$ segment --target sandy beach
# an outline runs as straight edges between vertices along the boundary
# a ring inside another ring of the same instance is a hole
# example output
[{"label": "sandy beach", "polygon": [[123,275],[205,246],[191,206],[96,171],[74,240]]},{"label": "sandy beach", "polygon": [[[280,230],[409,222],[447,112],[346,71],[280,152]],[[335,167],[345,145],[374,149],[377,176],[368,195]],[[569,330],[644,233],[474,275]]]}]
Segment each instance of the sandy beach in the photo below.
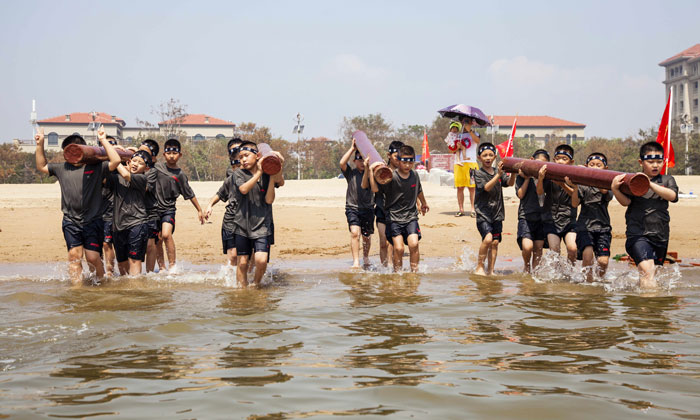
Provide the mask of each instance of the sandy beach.
[{"label": "sandy beach", "polygon": [[[285,186],[278,189],[274,209],[276,237],[272,258],[294,259],[347,258],[350,265],[349,237],[344,211],[346,183],[343,179],[288,181]],[[63,261],[66,257],[65,245],[61,230],[60,187],[56,184],[2,184],[0,188],[0,263]],[[425,182],[423,186],[431,211],[419,221],[423,235],[420,245],[421,257],[460,257],[466,247],[476,251],[480,238],[473,218],[467,217],[456,218],[456,189]],[[203,225],[198,224],[194,207],[181,199],[178,203],[177,223],[175,235],[179,259],[195,263],[212,263],[223,260],[220,237],[220,228],[225,206],[222,202],[216,205],[210,221]],[[700,226],[697,222],[700,212],[700,199],[681,199],[671,206],[671,238],[669,250],[678,252],[680,258],[700,258]],[[515,240],[518,202],[512,187],[505,190],[506,218],[504,225],[504,238],[499,251],[501,257],[520,259],[519,251]],[[613,228],[612,255],[624,253],[624,208],[614,201],[609,205]],[[203,209],[220,186],[220,182],[192,182],[192,186]],[[682,193],[700,193],[700,176],[676,176]],[[371,254],[373,259],[378,260],[378,235],[374,233]]]}]

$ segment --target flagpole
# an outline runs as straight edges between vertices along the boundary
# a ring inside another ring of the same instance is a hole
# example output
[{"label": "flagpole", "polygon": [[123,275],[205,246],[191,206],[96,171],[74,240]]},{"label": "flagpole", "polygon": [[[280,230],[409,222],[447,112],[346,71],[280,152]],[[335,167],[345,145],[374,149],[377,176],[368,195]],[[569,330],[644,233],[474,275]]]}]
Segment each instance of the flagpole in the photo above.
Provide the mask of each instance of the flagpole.
[{"label": "flagpole", "polygon": [[668,164],[670,156],[671,139],[672,119],[672,115],[673,101],[672,96],[673,92],[673,88],[671,85],[669,92],[669,111],[668,120],[666,145],[664,153],[665,167],[665,175],[668,175],[668,171],[669,167]]}]

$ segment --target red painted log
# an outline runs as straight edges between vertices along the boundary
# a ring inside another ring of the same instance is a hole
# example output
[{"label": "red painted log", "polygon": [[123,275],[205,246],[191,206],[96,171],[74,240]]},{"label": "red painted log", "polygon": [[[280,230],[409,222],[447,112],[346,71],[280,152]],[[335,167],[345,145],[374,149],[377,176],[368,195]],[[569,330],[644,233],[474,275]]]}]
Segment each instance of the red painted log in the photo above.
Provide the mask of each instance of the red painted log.
[{"label": "red painted log", "polygon": [[626,174],[624,182],[621,186],[620,190],[626,194],[638,196],[644,195],[649,189],[649,179],[642,173],[633,174],[601,169],[570,165],[566,165],[530,159],[524,159],[507,157],[503,159],[503,168],[505,172],[516,173],[521,169],[526,176],[537,177],[541,167],[546,164],[547,166],[545,177],[547,179],[564,182],[564,178],[568,176],[571,181],[576,184],[590,186],[605,189],[611,189],[612,182],[615,177],[621,174]]},{"label": "red painted log", "polygon": [[[104,148],[93,146],[74,144],[69,144],[63,151],[65,161],[72,164],[95,164],[104,161],[110,160]],[[134,151],[128,150],[115,149],[123,162],[125,162],[130,159]]]},{"label": "red painted log", "polygon": [[369,156],[369,162],[370,166],[376,162],[380,162],[382,164],[374,168],[374,176],[376,182],[383,185],[389,183],[393,176],[393,172],[384,162],[382,158],[376,150],[364,132],[358,130],[352,134],[357,148],[362,156],[365,158]]},{"label": "red painted log", "polygon": [[261,143],[257,145],[259,153],[261,153],[263,159],[261,164],[263,172],[269,175],[274,175],[280,172],[282,168],[282,162],[279,157],[274,154],[271,148],[267,143]]}]

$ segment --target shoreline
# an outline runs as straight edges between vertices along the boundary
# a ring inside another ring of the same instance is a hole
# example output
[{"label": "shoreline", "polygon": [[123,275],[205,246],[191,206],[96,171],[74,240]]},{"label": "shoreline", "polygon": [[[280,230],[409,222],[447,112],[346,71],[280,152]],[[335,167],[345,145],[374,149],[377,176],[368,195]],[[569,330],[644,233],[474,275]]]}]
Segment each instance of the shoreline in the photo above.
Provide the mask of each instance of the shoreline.
[{"label": "shoreline", "polygon": [[[277,190],[277,197],[273,206],[274,211],[276,244],[272,247],[271,263],[276,259],[299,260],[347,258],[349,266],[351,262],[348,230],[344,212],[346,182],[342,179],[287,180],[285,186]],[[58,183],[48,184],[0,184],[0,263],[33,263],[65,261],[67,256],[61,228],[60,193]],[[457,208],[455,188],[423,182],[424,192],[431,211],[418,219],[423,235],[420,245],[421,258],[461,257],[465,246],[475,252],[481,242],[474,217],[454,217]],[[177,207],[175,238],[178,258],[193,264],[209,264],[224,260],[221,245],[220,232],[225,203],[216,204],[209,222],[199,226],[193,206],[180,198]],[[671,232],[669,251],[677,251],[680,259],[700,258],[700,227],[696,222],[700,209],[700,199],[683,199],[670,204]],[[503,223],[503,241],[499,247],[499,256],[520,260],[520,251],[515,240],[518,202],[513,188],[506,188],[503,193],[507,216]],[[608,206],[613,228],[612,256],[624,253],[625,227],[624,208],[614,201]],[[220,186],[221,182],[191,182],[192,187],[203,209]],[[682,193],[700,193],[700,176],[678,176],[676,179]],[[378,236],[375,229],[369,258],[378,259]],[[468,202],[468,192],[464,200]]]}]

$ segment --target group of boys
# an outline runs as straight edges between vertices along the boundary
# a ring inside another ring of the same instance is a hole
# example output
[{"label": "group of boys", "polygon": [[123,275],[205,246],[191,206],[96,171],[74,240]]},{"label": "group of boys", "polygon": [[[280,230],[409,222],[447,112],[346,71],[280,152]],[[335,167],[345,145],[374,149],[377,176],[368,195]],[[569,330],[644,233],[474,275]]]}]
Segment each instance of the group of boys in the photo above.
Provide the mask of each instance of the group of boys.
[{"label": "group of boys", "polygon": [[[595,276],[604,277],[609,262],[612,233],[608,205],[614,196],[621,205],[626,206],[626,250],[639,269],[641,288],[656,288],[655,266],[664,264],[669,240],[669,220],[668,203],[678,201],[678,188],[672,176],[661,174],[664,158],[664,149],[658,142],[649,142],[641,146],[639,160],[642,171],[650,180],[650,190],[641,197],[629,195],[620,190],[625,174],[615,177],[610,190],[575,184],[567,177],[564,182],[546,180],[547,164],[542,165],[536,177],[530,177],[520,171],[518,175],[504,173],[502,160],[495,169],[496,149],[493,144],[481,142],[478,147],[478,157],[482,167],[474,173],[476,223],[482,239],[475,273],[492,275],[502,232],[502,222],[505,217],[502,187],[515,185],[520,204],[518,210],[517,241],[522,253],[525,271],[529,272],[539,264],[545,246],[559,254],[562,241],[566,246],[568,260],[573,264],[579,258],[590,282]],[[554,163],[574,165],[574,148],[563,143],[554,149]],[[585,167],[597,169],[608,169],[608,160],[604,153],[594,152],[587,157]],[[546,150],[540,149],[533,153],[531,158],[549,163],[550,157]],[[488,267],[484,269],[484,262],[488,256]],[[581,209],[577,219],[577,209],[580,205]]]},{"label": "group of boys", "polygon": [[[264,173],[262,167],[263,159],[255,142],[234,138],[228,142],[230,167],[227,171],[225,180],[217,192],[211,199],[205,213],[206,220],[211,216],[214,205],[220,201],[227,202],[222,222],[222,248],[229,264],[236,267],[236,277],[240,286],[248,286],[248,272],[254,269],[254,285],[259,286],[267,268],[270,256],[270,246],[274,244],[274,227],[272,207],[275,197],[275,188],[284,185],[284,178],[281,169],[277,174],[271,175]],[[273,152],[280,161],[285,161],[278,152]]]},{"label": "group of boys", "polygon": [[[351,237],[351,250],[353,258],[353,268],[359,268],[359,241],[362,236],[363,247],[364,267],[369,265],[369,253],[375,220],[379,234],[380,258],[382,265],[387,266],[390,256],[394,271],[402,270],[404,246],[408,246],[411,271],[417,271],[420,257],[419,244],[421,233],[418,221],[418,213],[425,215],[429,210],[422,188],[419,176],[413,169],[415,161],[415,152],[413,148],[398,141],[393,141],[388,147],[386,166],[392,170],[392,179],[383,184],[377,182],[373,173],[379,166],[383,166],[384,162],[370,162],[370,156],[362,157],[353,138],[351,146],[338,163],[347,183],[345,213]],[[347,166],[353,156],[354,168]]]},{"label": "group of boys", "polygon": [[[83,256],[99,282],[105,274],[105,262],[109,275],[113,272],[115,257],[120,275],[133,275],[142,273],[142,263],[146,261],[147,271],[153,271],[161,246],[165,245],[170,271],[176,270],[176,251],[174,239],[176,199],[181,195],[192,202],[197,211],[200,222],[204,222],[202,211],[184,173],[176,164],[182,155],[181,146],[177,139],[168,139],[163,146],[165,163],[155,162],[159,149],[158,143],[147,139],[138,149],[132,148],[133,155],[123,164],[117,148],[116,140],[107,136],[101,127],[98,131],[99,144],[104,148],[109,160],[97,163],[48,163],[44,151],[44,130],[39,128],[35,136],[36,146],[36,166],[39,171],[57,178],[60,186],[63,217],[62,228],[68,252],[69,272],[72,283],[77,286],[83,284],[82,263]],[[71,135],[64,139],[61,146],[64,150],[70,144],[86,145],[85,139],[78,135]],[[161,251],[159,266],[161,270],[165,269]]]}]

